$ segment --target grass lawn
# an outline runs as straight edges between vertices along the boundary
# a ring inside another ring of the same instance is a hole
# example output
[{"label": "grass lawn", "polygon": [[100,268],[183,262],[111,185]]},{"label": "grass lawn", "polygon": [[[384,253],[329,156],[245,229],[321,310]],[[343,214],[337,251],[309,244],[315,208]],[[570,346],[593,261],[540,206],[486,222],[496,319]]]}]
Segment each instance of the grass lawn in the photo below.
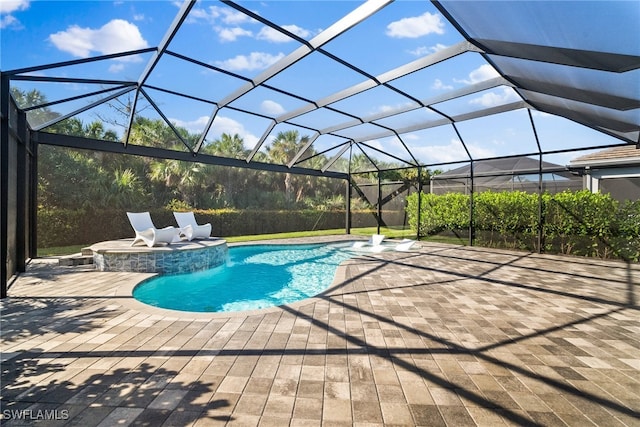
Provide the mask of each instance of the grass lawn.
[{"label": "grass lawn", "polygon": [[[344,229],[334,229],[330,230],[324,230],[270,234],[242,236],[228,236],[223,238],[231,243],[236,242],[257,241],[271,239],[284,239],[300,237],[319,236],[344,234]],[[90,246],[90,244],[86,245],[77,245],[62,247],[39,248],[37,252],[38,257],[57,256],[69,255],[79,253],[83,247]],[[384,227],[380,229],[380,234],[383,234],[389,238],[415,238],[415,234],[410,230],[405,230]],[[465,240],[452,237],[433,236],[428,238],[423,238],[420,240],[459,244],[466,244]],[[351,229],[351,234],[357,236],[369,236],[377,233],[377,227],[363,228]]]}]

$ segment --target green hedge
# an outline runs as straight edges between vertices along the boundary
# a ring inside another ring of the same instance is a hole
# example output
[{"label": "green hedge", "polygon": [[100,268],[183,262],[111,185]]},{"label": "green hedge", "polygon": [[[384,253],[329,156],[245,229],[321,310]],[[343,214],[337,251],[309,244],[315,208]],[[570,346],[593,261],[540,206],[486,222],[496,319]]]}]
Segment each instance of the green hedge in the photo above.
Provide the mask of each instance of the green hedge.
[{"label": "green hedge", "polygon": [[[443,195],[427,194],[423,193],[421,199],[420,235],[430,235],[437,234],[443,231],[468,228],[469,224],[469,197],[463,194],[455,193],[448,193]],[[418,193],[413,193],[407,197],[407,205],[408,221],[412,230],[417,230]]]},{"label": "green hedge", "polygon": [[[474,223],[476,234],[476,243],[480,245],[534,250],[538,250],[538,229],[542,227],[542,250],[548,252],[606,258],[621,258],[636,261],[640,260],[640,201],[620,203],[606,194],[595,193],[585,190],[575,192],[567,190],[556,194],[544,193],[541,199],[538,195],[518,191],[508,192],[485,192],[474,195]],[[443,195],[421,194],[420,234],[426,236],[469,228],[470,196],[458,193],[451,193]],[[408,197],[407,212],[411,229],[417,230],[418,196],[416,192]],[[542,224],[539,223],[539,209],[542,209]]]}]

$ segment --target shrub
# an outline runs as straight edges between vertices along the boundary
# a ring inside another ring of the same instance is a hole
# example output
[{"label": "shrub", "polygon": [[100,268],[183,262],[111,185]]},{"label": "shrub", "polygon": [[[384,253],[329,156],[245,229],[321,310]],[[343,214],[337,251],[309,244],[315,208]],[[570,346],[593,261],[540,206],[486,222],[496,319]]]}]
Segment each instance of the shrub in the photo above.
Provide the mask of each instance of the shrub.
[{"label": "shrub", "polygon": [[618,236],[616,247],[618,256],[624,259],[635,261],[640,261],[640,200],[632,201],[629,200],[620,206],[617,213],[616,223],[618,227]]},{"label": "shrub", "polygon": [[560,253],[582,255],[608,257],[613,248],[611,245],[613,238],[617,233],[616,221],[618,202],[607,194],[593,193],[587,190],[574,192],[567,190],[550,196],[545,194],[545,212],[544,231],[548,248],[558,244]]},{"label": "shrub", "polygon": [[[457,193],[450,193],[443,195],[438,195],[421,193],[420,198],[420,235],[429,235],[436,234],[445,230],[451,230],[469,227],[469,196]],[[418,192],[407,196],[407,207],[408,221],[410,226],[413,230],[417,230],[418,213]]]},{"label": "shrub", "polygon": [[476,195],[474,199],[474,223],[477,231],[486,231],[482,235],[488,237],[488,245],[492,246],[495,238],[500,239],[504,247],[518,247],[525,248],[531,246],[529,242],[537,233],[538,225],[538,207],[539,203],[537,195],[520,191],[508,192],[494,192],[488,191]]},{"label": "shrub", "polygon": [[[615,257],[636,261],[640,260],[640,201],[619,203],[607,194],[593,193],[587,190],[575,191],[567,190],[559,193],[538,195],[518,191],[510,192],[484,192],[474,196],[474,225],[480,245],[530,249],[536,248],[538,229],[542,227],[543,249],[548,252],[606,258]],[[422,236],[469,227],[469,196],[456,193],[441,195],[421,194],[420,224],[418,224],[418,194],[408,196],[407,212],[410,227],[415,230],[419,229]],[[540,209],[542,213],[542,225],[538,219]]]}]

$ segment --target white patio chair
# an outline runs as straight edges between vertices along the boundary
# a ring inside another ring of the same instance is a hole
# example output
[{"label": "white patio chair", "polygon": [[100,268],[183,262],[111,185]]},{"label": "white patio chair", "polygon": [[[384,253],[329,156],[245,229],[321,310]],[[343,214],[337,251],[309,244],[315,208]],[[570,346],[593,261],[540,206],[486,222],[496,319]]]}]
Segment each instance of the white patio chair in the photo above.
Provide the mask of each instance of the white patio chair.
[{"label": "white patio chair", "polygon": [[161,244],[169,244],[180,240],[180,229],[170,226],[160,229],[156,228],[150,216],[150,212],[142,212],[138,213],[126,212],[130,223],[136,234],[131,246],[132,246],[141,241],[145,243],[149,248]]},{"label": "white patio chair", "polygon": [[378,247],[380,247],[386,236],[381,234],[373,234],[369,239],[367,242],[359,241],[361,242],[354,242],[353,247],[356,248],[361,248],[369,246]]},{"label": "white patio chair", "polygon": [[190,241],[193,239],[206,239],[210,237],[212,228],[210,223],[199,225],[196,221],[195,216],[193,212],[173,212],[174,216],[179,227],[184,236]]},{"label": "white patio chair", "polygon": [[414,240],[408,239],[404,239],[393,248],[397,251],[407,251],[417,242]]}]

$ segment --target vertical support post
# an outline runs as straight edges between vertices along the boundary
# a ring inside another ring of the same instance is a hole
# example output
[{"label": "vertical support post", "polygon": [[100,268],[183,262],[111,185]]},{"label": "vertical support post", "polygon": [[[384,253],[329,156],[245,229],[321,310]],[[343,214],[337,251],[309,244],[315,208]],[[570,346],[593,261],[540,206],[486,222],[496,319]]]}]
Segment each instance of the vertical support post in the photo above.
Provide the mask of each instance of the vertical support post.
[{"label": "vertical support post", "polygon": [[470,159],[470,179],[471,183],[470,187],[469,220],[469,246],[473,246],[475,239],[475,226],[474,215],[475,217],[474,208],[474,161]]},{"label": "vertical support post", "polygon": [[37,142],[33,137],[31,132],[29,132],[29,142],[31,151],[30,162],[30,174],[29,178],[30,182],[29,197],[28,227],[29,243],[29,258],[33,259],[37,257],[37,250],[38,246],[37,235],[37,220],[38,206],[37,199],[38,177],[38,156],[39,146]]},{"label": "vertical support post", "polygon": [[27,213],[26,208],[28,189],[28,177],[29,169],[27,164],[28,156],[28,151],[26,145],[28,141],[26,119],[26,114],[20,111],[17,118],[18,122],[17,135],[18,139],[17,149],[16,182],[16,271],[21,272],[26,272],[26,266],[25,261],[27,257],[26,242],[26,237]]},{"label": "vertical support post", "polygon": [[349,173],[349,177],[346,181],[346,208],[345,229],[345,233],[350,235],[351,223],[351,199],[352,193],[351,176]]},{"label": "vertical support post", "polygon": [[538,245],[537,252],[540,253],[543,251],[542,247],[544,240],[543,229],[543,207],[542,186],[542,182],[543,160],[542,151],[539,140],[537,132],[531,111],[528,108],[528,114],[538,149],[539,156],[538,173],[538,214],[537,247]]},{"label": "vertical support post", "polygon": [[9,142],[9,101],[10,95],[8,78],[1,76],[0,79],[0,262],[0,298],[7,298],[8,276],[7,264],[8,254],[8,187],[9,165],[8,156],[9,152],[8,148]]},{"label": "vertical support post", "polygon": [[543,199],[542,195],[543,179],[542,180],[543,159],[542,152],[539,155],[539,167],[538,190],[538,219],[537,242],[537,253],[542,253],[543,237]]},{"label": "vertical support post", "polygon": [[421,213],[421,206],[422,184],[422,167],[418,166],[418,189],[417,212],[417,221],[416,240],[420,240],[421,234],[420,236]]},{"label": "vertical support post", "polygon": [[378,170],[377,174],[378,182],[378,187],[377,208],[377,234],[380,234],[382,217],[382,213],[381,204],[382,200],[381,179],[380,173]]},{"label": "vertical support post", "polygon": [[353,148],[352,144],[350,142],[349,147],[349,159],[347,173],[348,171],[348,176],[346,182],[346,197],[347,201],[346,206],[346,219],[345,228],[346,234],[350,234],[350,231],[352,223],[351,208],[352,186],[352,179],[351,164]]}]

